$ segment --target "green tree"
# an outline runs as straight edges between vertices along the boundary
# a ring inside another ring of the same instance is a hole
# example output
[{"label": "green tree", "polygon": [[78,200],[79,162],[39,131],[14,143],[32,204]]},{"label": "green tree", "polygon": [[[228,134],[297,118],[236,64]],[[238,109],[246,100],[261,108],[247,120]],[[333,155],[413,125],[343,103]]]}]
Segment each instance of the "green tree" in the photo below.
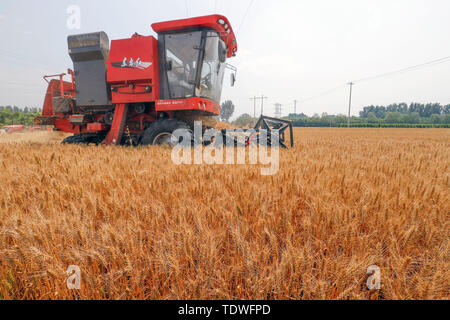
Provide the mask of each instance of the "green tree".
[{"label": "green tree", "polygon": [[231,100],[227,100],[221,104],[220,117],[222,121],[224,121],[228,122],[229,120],[232,116],[234,112],[235,108],[235,107],[232,101]]},{"label": "green tree", "polygon": [[377,122],[377,118],[374,112],[369,112],[368,116],[367,116],[369,124],[370,123],[375,123]]},{"label": "green tree", "polygon": [[450,114],[450,105],[447,105],[443,107],[443,111],[442,111],[444,115]]},{"label": "green tree", "polygon": [[432,114],[431,117],[431,123],[436,124],[440,124],[441,122],[441,116],[437,114]]},{"label": "green tree", "polygon": [[388,112],[386,115],[385,122],[388,123],[394,124],[395,123],[399,123],[401,119],[401,114],[397,112]]},{"label": "green tree", "polygon": [[450,124],[450,114],[446,114],[443,119],[443,123],[446,124]]},{"label": "green tree", "polygon": [[419,124],[420,122],[420,115],[416,112],[410,112],[412,113],[405,114],[403,117],[403,122],[409,124]]},{"label": "green tree", "polygon": [[249,114],[245,113],[241,115],[234,121],[233,122],[234,125],[243,126],[245,126],[250,124],[255,120]]},{"label": "green tree", "polygon": [[16,124],[31,125],[33,125],[34,118],[39,115],[41,114],[37,112],[32,112],[26,113],[22,111],[17,112],[13,112],[11,108],[6,108],[2,110],[0,110],[0,126]]}]

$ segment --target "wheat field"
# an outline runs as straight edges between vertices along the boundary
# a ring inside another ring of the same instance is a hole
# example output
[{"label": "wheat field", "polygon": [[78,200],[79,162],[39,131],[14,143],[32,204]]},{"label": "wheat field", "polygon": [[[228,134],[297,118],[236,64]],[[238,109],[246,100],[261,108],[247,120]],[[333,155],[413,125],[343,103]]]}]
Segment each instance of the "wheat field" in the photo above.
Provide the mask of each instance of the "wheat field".
[{"label": "wheat field", "polygon": [[[331,129],[305,128],[295,130],[295,148],[280,151],[279,173],[271,176],[261,176],[259,165],[173,165],[169,148],[149,147],[71,146],[58,144],[64,135],[49,132],[0,136],[0,299],[449,299],[450,285],[450,180],[450,131],[446,129]],[[71,265],[78,265],[81,271],[81,287],[77,290],[68,290],[66,269]],[[381,289],[367,290],[367,268],[372,265],[380,266]]]}]

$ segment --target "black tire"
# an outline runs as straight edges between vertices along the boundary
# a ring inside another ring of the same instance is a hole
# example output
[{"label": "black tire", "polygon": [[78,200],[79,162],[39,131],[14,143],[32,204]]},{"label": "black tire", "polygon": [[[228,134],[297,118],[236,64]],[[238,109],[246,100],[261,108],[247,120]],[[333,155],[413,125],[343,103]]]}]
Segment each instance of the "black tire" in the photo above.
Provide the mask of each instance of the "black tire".
[{"label": "black tire", "polygon": [[86,145],[93,144],[98,145],[103,141],[105,137],[102,135],[75,135],[65,138],[62,142],[62,144],[67,144]]},{"label": "black tire", "polygon": [[183,129],[193,132],[190,128],[186,123],[179,121],[175,119],[164,119],[153,123],[145,132],[139,144],[146,146],[147,145],[161,145],[159,138],[164,134],[171,135],[175,130],[179,129]]},{"label": "black tire", "polygon": [[75,144],[82,145],[87,144],[87,142],[82,136],[78,135],[74,135],[66,138],[60,143],[65,144]]},{"label": "black tire", "polygon": [[88,145],[90,144],[94,144],[98,146],[98,145],[102,143],[106,136],[101,134],[97,135],[93,135],[84,137],[84,139]]}]

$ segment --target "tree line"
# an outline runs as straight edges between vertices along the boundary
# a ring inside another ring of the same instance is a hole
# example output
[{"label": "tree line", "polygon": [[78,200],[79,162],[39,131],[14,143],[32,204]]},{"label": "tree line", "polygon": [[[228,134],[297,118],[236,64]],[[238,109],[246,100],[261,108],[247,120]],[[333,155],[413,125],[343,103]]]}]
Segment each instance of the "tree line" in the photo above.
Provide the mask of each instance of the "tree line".
[{"label": "tree line", "polygon": [[433,115],[446,115],[450,113],[450,105],[443,106],[438,103],[429,103],[425,104],[417,103],[412,103],[409,105],[405,103],[401,103],[397,104],[391,104],[386,107],[384,106],[375,106],[373,105],[365,107],[360,112],[360,118],[368,118],[372,114],[377,118],[385,118],[388,113],[393,113],[408,114],[417,113],[420,117],[427,118]]},{"label": "tree line", "polygon": [[22,109],[16,106],[10,107],[12,106],[0,106],[0,126],[9,125],[19,124],[24,125],[33,125],[34,118],[40,115],[41,110],[38,108],[31,107],[33,108],[26,107]]},{"label": "tree line", "polygon": [[[438,103],[426,103],[428,104],[414,103],[409,104],[403,103],[391,104],[387,106],[365,106],[358,116],[354,116],[350,118],[350,126],[355,127],[379,127],[430,128],[450,128],[450,105],[441,105]],[[330,115],[324,112],[322,115],[316,114],[310,117],[303,113],[289,114],[285,119],[292,120],[294,126],[305,127],[346,127],[348,119],[346,115],[341,114],[335,115]],[[239,126],[247,126],[257,121],[250,115],[245,112],[232,123]]]},{"label": "tree line", "polygon": [[[350,117],[350,125],[354,127],[414,127],[424,128],[428,127],[445,128],[450,128],[450,105],[443,106],[438,103],[426,103],[428,104],[414,103],[409,104],[403,103],[384,106],[372,105],[363,108],[358,117]],[[312,126],[323,127],[327,126],[336,127],[346,127],[348,119],[346,115],[329,115],[325,113],[320,116],[316,114],[312,117],[309,117],[303,114],[290,114],[287,118],[293,120],[294,126]]]},{"label": "tree line", "polygon": [[0,111],[8,110],[15,113],[18,112],[26,113],[41,112],[42,110],[41,108],[33,107],[27,107],[21,108],[17,106],[12,106],[8,105],[6,106],[0,106]]},{"label": "tree line", "polygon": [[[376,127],[399,128],[450,128],[450,115],[443,116],[436,115],[426,118],[421,117],[416,114],[409,114],[402,115],[399,113],[388,113],[384,119],[383,118],[379,119],[374,117],[365,118],[357,117],[350,117],[350,127],[371,127],[378,128]],[[343,115],[327,115],[299,118],[294,115],[293,117],[288,117],[288,119],[292,120],[294,126],[301,127],[347,127],[347,116]]]}]

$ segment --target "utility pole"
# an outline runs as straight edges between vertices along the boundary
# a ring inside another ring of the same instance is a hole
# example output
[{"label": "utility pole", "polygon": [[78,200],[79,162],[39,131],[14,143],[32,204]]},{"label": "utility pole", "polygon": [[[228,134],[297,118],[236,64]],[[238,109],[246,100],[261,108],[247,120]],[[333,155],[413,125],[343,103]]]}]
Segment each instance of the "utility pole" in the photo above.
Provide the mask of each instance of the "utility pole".
[{"label": "utility pole", "polygon": [[297,114],[296,109],[297,100],[294,100],[294,114]]},{"label": "utility pole", "polygon": [[250,98],[250,100],[254,100],[255,104],[254,105],[254,116],[256,119],[256,100],[262,99],[261,100],[261,116],[263,113],[264,103],[264,99],[268,99],[268,97],[266,97],[263,95],[260,96],[262,97],[257,97],[255,96],[254,98]]},{"label": "utility pole", "polygon": [[254,116],[252,117],[256,118],[256,100],[259,99],[255,96],[252,98],[249,99],[254,101]]},{"label": "utility pole", "polygon": [[275,106],[275,117],[281,118],[281,111],[282,105],[279,103],[274,104]]},{"label": "utility pole", "polygon": [[268,99],[268,97],[266,97],[263,95],[261,95],[261,115],[263,115],[264,107],[264,99]]},{"label": "utility pole", "polygon": [[351,82],[347,84],[350,86],[349,104],[348,117],[347,125],[349,129],[350,126],[350,117],[351,111],[352,95],[352,88],[354,84],[355,83]]}]

